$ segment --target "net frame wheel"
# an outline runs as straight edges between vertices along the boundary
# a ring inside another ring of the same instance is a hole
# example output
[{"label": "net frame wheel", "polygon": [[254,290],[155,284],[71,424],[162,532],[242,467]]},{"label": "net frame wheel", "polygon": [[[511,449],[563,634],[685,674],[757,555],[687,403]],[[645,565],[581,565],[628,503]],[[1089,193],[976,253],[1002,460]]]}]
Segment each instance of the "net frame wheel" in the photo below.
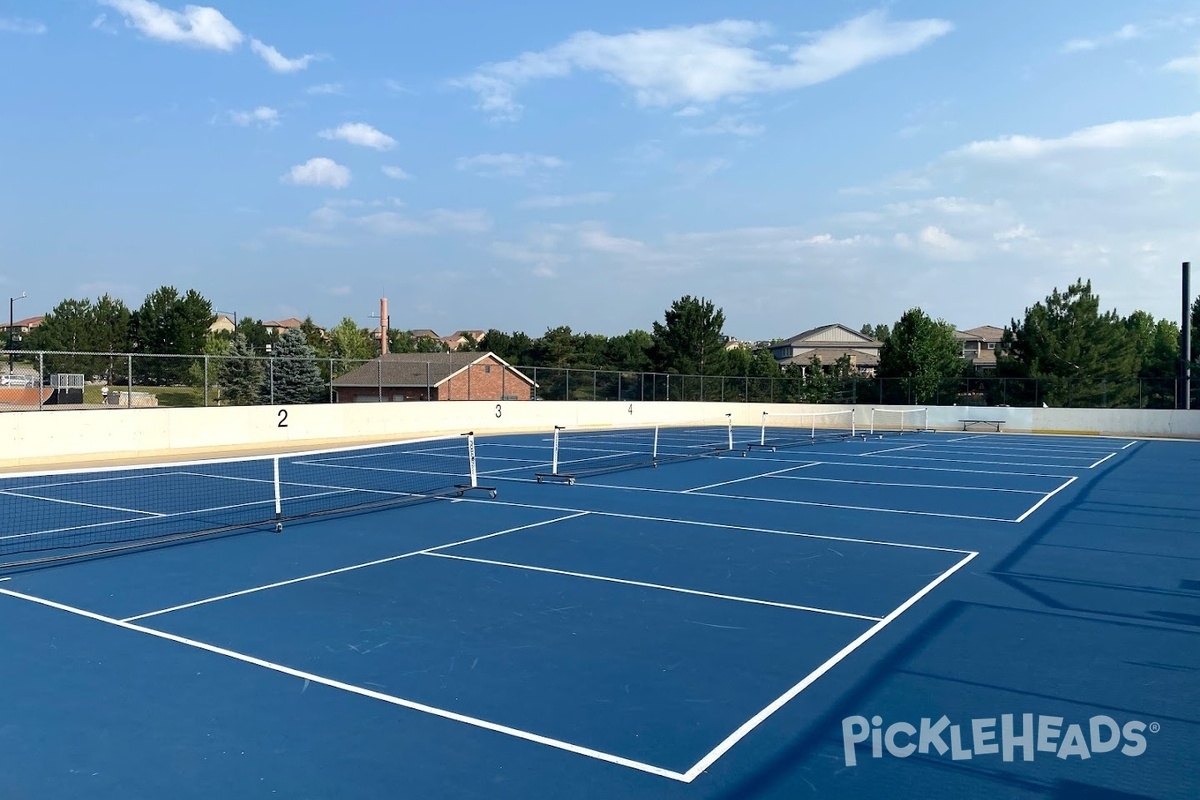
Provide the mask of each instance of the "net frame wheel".
[{"label": "net frame wheel", "polygon": [[283,529],[283,525],[282,522],[276,522],[275,527],[275,533],[282,533]]},{"label": "net frame wheel", "polygon": [[567,485],[571,486],[575,485],[575,478],[572,477],[567,480]]},{"label": "net frame wheel", "polygon": [[489,496],[492,500],[497,498],[497,492],[494,488],[493,490],[489,491]]}]

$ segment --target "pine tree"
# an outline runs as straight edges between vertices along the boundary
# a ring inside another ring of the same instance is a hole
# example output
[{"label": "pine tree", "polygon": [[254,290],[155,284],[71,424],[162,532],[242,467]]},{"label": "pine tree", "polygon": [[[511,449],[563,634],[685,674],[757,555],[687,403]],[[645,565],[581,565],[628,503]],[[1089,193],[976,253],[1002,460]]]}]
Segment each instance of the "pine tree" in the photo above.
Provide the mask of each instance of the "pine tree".
[{"label": "pine tree", "polygon": [[326,384],[319,369],[315,352],[298,329],[291,329],[280,336],[274,348],[274,352],[267,365],[268,373],[260,396],[263,401],[278,405],[289,404],[302,404],[320,402],[326,394]]},{"label": "pine tree", "polygon": [[263,360],[255,357],[254,352],[243,333],[236,333],[233,338],[227,355],[221,359],[217,370],[218,382],[224,403],[228,405],[251,405],[258,402],[264,381],[265,371]]},{"label": "pine tree", "polygon": [[955,337],[955,327],[942,320],[934,320],[918,307],[906,312],[888,334],[880,350],[879,376],[888,382],[892,402],[949,403],[957,396],[962,369],[961,346]]}]

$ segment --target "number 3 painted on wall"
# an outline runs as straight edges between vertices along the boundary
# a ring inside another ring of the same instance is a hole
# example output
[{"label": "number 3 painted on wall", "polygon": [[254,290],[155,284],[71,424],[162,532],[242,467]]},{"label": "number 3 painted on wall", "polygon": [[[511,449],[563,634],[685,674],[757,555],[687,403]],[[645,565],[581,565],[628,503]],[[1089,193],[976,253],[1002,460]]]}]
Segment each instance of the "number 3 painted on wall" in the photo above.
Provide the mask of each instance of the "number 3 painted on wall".
[{"label": "number 3 painted on wall", "polygon": [[495,418],[502,418],[502,407],[499,403],[495,407]]}]

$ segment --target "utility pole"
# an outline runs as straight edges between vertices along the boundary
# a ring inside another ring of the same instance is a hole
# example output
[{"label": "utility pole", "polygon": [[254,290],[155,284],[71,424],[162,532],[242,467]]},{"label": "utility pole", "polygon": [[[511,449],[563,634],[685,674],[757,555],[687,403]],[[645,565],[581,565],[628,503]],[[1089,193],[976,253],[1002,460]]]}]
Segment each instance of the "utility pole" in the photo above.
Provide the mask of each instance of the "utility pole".
[{"label": "utility pole", "polygon": [[15,326],[14,317],[14,305],[16,301],[26,298],[26,293],[23,291],[19,297],[10,297],[10,317],[7,340],[7,349],[10,351],[8,361],[8,371],[11,375],[14,370],[14,357],[12,352],[14,341],[14,330]]},{"label": "utility pole", "polygon": [[1187,410],[1191,409],[1191,329],[1192,325],[1191,314],[1192,297],[1190,287],[1190,262],[1182,262],[1182,320],[1180,357],[1179,394],[1177,408]]}]

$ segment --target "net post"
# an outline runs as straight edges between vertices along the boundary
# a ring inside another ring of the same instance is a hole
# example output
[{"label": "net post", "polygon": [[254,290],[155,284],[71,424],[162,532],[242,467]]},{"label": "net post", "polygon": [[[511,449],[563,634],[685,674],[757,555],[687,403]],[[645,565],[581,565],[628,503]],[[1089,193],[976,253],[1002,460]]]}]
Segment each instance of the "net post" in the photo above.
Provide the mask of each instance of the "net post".
[{"label": "net post", "polygon": [[659,423],[655,424],[652,452],[652,461],[657,462],[659,435]]},{"label": "net post", "polygon": [[726,413],[727,422],[728,444],[728,450],[733,452],[734,446],[734,427],[732,417],[732,413]]},{"label": "net post", "polygon": [[275,530],[277,533],[282,531],[282,511],[281,492],[280,471],[279,456],[272,457],[273,475],[273,486],[275,518]]},{"label": "net post", "polygon": [[560,432],[564,427],[555,425],[554,428],[552,454],[552,474],[558,475],[560,437]]},{"label": "net post", "polygon": [[470,488],[474,489],[478,487],[475,442],[473,431],[461,434],[467,438],[467,444],[468,452]]},{"label": "net post", "polygon": [[765,446],[765,435],[767,427],[768,412],[763,410],[761,420],[760,446]]},{"label": "net post", "polygon": [[873,437],[875,431],[876,407],[871,409],[870,424],[870,433]]},{"label": "net post", "polygon": [[849,410],[850,418],[850,428],[851,438],[857,438],[856,416],[856,412],[853,408]]}]

